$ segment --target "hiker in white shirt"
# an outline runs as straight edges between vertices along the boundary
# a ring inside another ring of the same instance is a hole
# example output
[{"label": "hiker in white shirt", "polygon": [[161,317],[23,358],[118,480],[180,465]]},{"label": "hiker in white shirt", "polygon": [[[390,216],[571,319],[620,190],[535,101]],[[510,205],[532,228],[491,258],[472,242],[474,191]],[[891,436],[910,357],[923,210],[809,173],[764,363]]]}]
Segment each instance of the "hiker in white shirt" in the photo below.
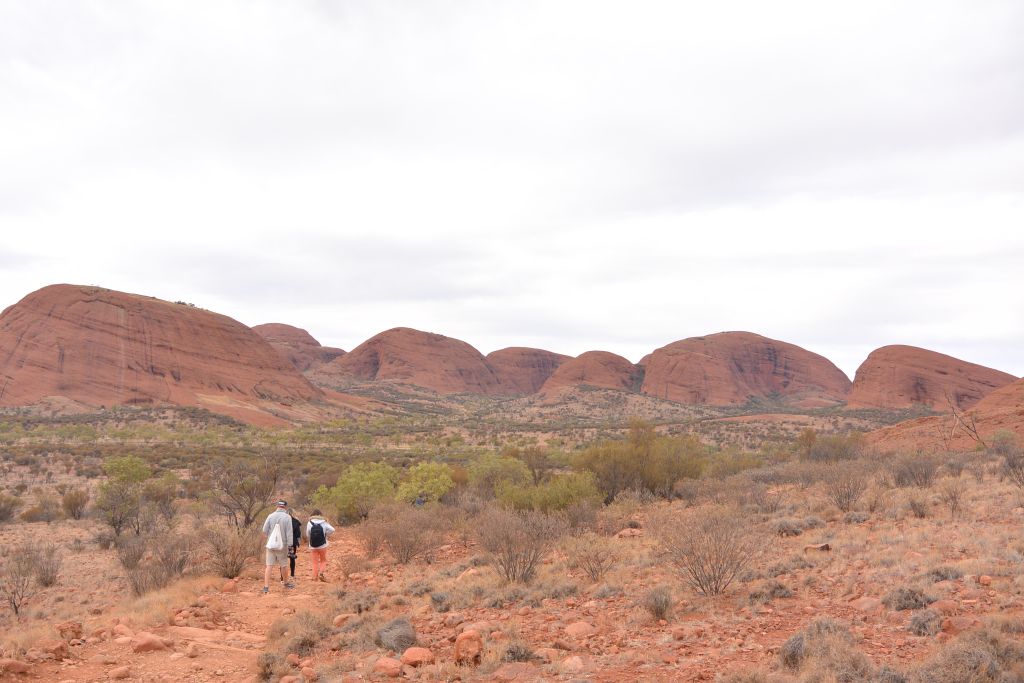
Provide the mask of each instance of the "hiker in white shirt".
[{"label": "hiker in white shirt", "polygon": [[270,577],[275,566],[280,567],[280,575],[283,588],[288,589],[294,588],[294,584],[287,579],[288,565],[288,548],[293,545],[293,535],[291,517],[286,511],[287,502],[279,499],[276,503],[276,509],[265,520],[262,531],[266,541],[265,584],[262,592],[265,594],[269,592]]}]

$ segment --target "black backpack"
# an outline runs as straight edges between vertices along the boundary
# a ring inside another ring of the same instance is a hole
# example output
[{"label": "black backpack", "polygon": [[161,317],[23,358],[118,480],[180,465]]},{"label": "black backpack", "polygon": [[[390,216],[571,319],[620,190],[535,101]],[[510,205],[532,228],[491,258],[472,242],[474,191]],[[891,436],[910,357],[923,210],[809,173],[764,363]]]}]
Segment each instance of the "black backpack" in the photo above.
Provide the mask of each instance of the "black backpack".
[{"label": "black backpack", "polygon": [[309,544],[311,548],[317,548],[326,545],[326,535],[323,527],[321,523],[311,522],[309,534]]}]

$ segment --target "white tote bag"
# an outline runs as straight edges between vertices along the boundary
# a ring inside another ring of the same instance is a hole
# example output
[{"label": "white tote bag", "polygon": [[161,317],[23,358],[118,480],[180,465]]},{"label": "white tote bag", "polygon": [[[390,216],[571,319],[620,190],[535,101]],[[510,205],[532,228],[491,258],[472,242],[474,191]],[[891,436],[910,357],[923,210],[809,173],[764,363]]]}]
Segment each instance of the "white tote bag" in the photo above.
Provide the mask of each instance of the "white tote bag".
[{"label": "white tote bag", "polygon": [[275,524],[266,544],[266,548],[272,550],[280,550],[284,548],[284,544],[279,524]]}]

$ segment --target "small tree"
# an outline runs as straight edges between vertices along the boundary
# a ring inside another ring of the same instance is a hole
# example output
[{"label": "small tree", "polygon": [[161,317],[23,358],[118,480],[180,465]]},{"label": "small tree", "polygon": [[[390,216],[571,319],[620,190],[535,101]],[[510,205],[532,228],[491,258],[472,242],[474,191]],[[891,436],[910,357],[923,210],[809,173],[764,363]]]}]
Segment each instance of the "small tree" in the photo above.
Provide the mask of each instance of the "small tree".
[{"label": "small tree", "polygon": [[518,459],[527,467],[531,474],[534,485],[538,485],[544,481],[550,474],[554,468],[554,463],[546,450],[538,446],[530,446],[521,449],[517,447],[512,448],[505,451],[504,455]]},{"label": "small tree", "polygon": [[138,484],[119,480],[110,480],[100,485],[97,499],[94,506],[102,518],[112,529],[117,537],[124,529],[133,525],[139,518],[141,510],[141,490]]},{"label": "small tree", "polygon": [[280,471],[278,463],[265,456],[257,460],[237,460],[231,461],[221,460],[214,463],[211,474],[211,483],[210,502],[226,517],[234,523],[236,527],[245,528],[252,526],[264,510],[271,504],[277,490]]},{"label": "small tree", "polygon": [[181,482],[178,476],[171,472],[166,472],[161,477],[149,480],[144,483],[142,489],[142,499],[145,504],[151,506],[165,521],[169,522],[173,520],[177,512],[175,501],[177,500]]},{"label": "small tree", "polygon": [[0,565],[0,595],[17,617],[25,603],[34,595],[36,582],[35,576],[36,552],[30,544],[24,544],[11,551]]},{"label": "small tree", "polygon": [[665,555],[681,572],[683,580],[699,593],[710,596],[723,593],[757,555],[761,545],[747,520],[734,510],[716,507],[683,515],[674,512],[663,513],[654,520],[654,532]]},{"label": "small tree", "polygon": [[841,463],[829,467],[825,482],[825,489],[827,497],[843,513],[851,511],[867,489],[868,485],[868,479],[859,463]]}]

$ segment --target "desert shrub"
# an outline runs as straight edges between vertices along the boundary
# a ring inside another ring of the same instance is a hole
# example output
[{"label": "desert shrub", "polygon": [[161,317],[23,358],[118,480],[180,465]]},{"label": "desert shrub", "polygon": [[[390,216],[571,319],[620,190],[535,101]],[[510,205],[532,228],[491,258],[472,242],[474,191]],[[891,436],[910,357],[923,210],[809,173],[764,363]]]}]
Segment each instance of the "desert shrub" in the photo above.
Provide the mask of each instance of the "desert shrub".
[{"label": "desert shrub", "polygon": [[923,609],[935,601],[935,598],[926,595],[921,589],[903,586],[889,591],[882,599],[883,604],[890,609],[895,611]]},{"label": "desert shrub", "polygon": [[548,512],[564,510],[574,505],[587,505],[593,510],[602,498],[596,486],[593,474],[589,472],[577,472],[554,476],[540,484],[517,484],[506,481],[498,483],[495,495],[498,501],[508,507],[520,510],[537,510]]},{"label": "desert shrub", "polygon": [[907,628],[912,634],[920,636],[932,636],[937,634],[941,629],[941,616],[935,610],[925,608],[918,611],[912,615]]},{"label": "desert shrub", "polygon": [[367,558],[372,559],[377,558],[385,546],[384,542],[385,534],[385,522],[383,515],[370,517],[364,520],[355,528],[355,533],[361,544]]},{"label": "desert shrub", "polygon": [[175,518],[177,511],[175,505],[181,486],[181,482],[178,476],[168,471],[158,478],[151,479],[143,483],[141,493],[142,501],[158,513],[165,521],[169,522]]},{"label": "desert shrub", "polygon": [[928,501],[923,497],[915,496],[913,495],[908,497],[907,502],[908,507],[914,517],[921,519],[926,518],[928,514]]},{"label": "desert shrub", "polygon": [[202,540],[208,550],[206,562],[207,566],[218,575],[227,578],[235,578],[240,575],[247,560],[259,556],[262,548],[261,533],[254,527],[245,528],[222,524],[213,524],[203,528],[201,534]]},{"label": "desert shrub", "polygon": [[1013,432],[1008,430],[1000,430],[993,435],[989,443],[989,450],[993,453],[1000,456],[1007,456],[1019,452],[1017,435]]},{"label": "desert shrub", "polygon": [[851,511],[844,514],[843,521],[848,524],[858,524],[866,522],[870,519],[870,515],[868,513],[857,511]]},{"label": "desert shrub", "polygon": [[967,485],[965,481],[959,478],[948,478],[939,483],[938,492],[940,499],[950,512],[951,517],[955,517],[960,514],[967,491]]},{"label": "desert shrub", "polygon": [[733,672],[717,678],[718,683],[771,683],[772,680],[767,673],[758,670],[756,671],[747,671]]},{"label": "desert shrub", "polygon": [[262,652],[257,659],[257,680],[263,682],[276,681],[280,678],[290,673],[291,667],[285,661],[280,654],[268,652]]},{"label": "desert shrub", "polygon": [[765,583],[750,594],[749,601],[753,604],[763,604],[768,602],[773,599],[782,598],[788,598],[793,596],[793,592],[787,586],[776,580],[765,581]]},{"label": "desert shrub", "polygon": [[882,666],[875,674],[869,683],[908,683],[908,679],[906,675],[899,671],[893,669],[887,666]]},{"label": "desert shrub", "polygon": [[399,485],[396,492],[396,500],[407,503],[412,503],[421,497],[427,502],[435,502],[439,500],[454,487],[454,482],[451,476],[451,469],[447,464],[434,462],[421,462],[409,468],[404,479]]},{"label": "desert shrub", "polygon": [[388,622],[375,632],[375,644],[379,647],[399,653],[416,644],[417,636],[416,632],[410,621],[405,618],[398,618]]},{"label": "desert shrub", "polygon": [[757,453],[742,451],[737,448],[729,448],[714,454],[708,458],[707,463],[704,467],[704,476],[711,479],[726,479],[763,466],[764,461],[761,455]]},{"label": "desert shrub", "polygon": [[612,568],[618,562],[619,554],[616,548],[609,539],[591,532],[584,535],[572,538],[566,543],[565,550],[570,568],[582,570],[590,580],[596,583],[602,579]]},{"label": "desert shrub", "polygon": [[613,440],[597,442],[573,458],[573,466],[578,470],[591,472],[606,504],[612,502],[619,493],[632,489],[642,489],[654,495],[665,497],[671,496],[674,485],[681,479],[699,477],[704,467],[706,449],[694,436],[659,437],[651,424],[639,419],[631,419],[626,440]]},{"label": "desert shrub", "polygon": [[389,504],[376,507],[371,513],[372,524],[378,525],[382,544],[399,564],[407,564],[416,558],[424,556],[443,543],[444,537],[438,523],[438,518],[435,511],[427,508],[398,504]]},{"label": "desert shrub", "polygon": [[211,506],[236,526],[247,528],[256,523],[263,511],[269,507],[276,495],[281,469],[280,460],[264,456],[259,458],[221,458],[212,462],[208,468],[194,470],[190,479],[208,481],[207,496]]},{"label": "desert shrub", "polygon": [[533,579],[537,568],[564,532],[563,523],[557,518],[538,511],[514,511],[499,509],[489,509],[481,515],[477,524],[478,541],[483,549],[490,554],[490,560],[501,576],[507,581],[527,583]]},{"label": "desert shrub", "polygon": [[779,511],[785,503],[786,498],[785,493],[782,489],[772,488],[760,483],[755,483],[749,488],[748,499],[751,505],[759,512],[763,514],[773,514]]},{"label": "desert shrub", "polygon": [[115,543],[115,537],[110,531],[100,531],[95,534],[94,539],[98,547],[102,550],[107,550]]},{"label": "desert shrub", "polygon": [[814,567],[814,565],[810,562],[802,555],[794,555],[784,561],[775,563],[769,566],[766,571],[767,576],[773,578],[785,574],[794,573],[800,570]]},{"label": "desert shrub", "polygon": [[825,490],[827,498],[842,512],[850,512],[868,488],[868,479],[862,466],[858,463],[847,463],[835,464],[829,467],[827,476],[825,480]]},{"label": "desert shrub", "polygon": [[566,524],[568,533],[574,536],[595,532],[599,529],[599,504],[592,499],[573,502],[561,511]]},{"label": "desert shrub", "polygon": [[1001,468],[1002,475],[1019,488],[1024,489],[1024,452],[1015,448],[1005,453]]},{"label": "desert shrub", "polygon": [[20,613],[25,604],[35,594],[37,553],[34,547],[28,542],[7,551],[6,555],[0,561],[0,596],[17,617]]},{"label": "desert shrub", "polygon": [[341,611],[359,614],[371,611],[377,603],[378,599],[378,595],[373,591],[364,589],[345,594],[342,598],[340,605]]},{"label": "desert shrub", "polygon": [[911,672],[910,679],[913,683],[1006,683],[1020,680],[1021,667],[1024,663],[1024,649],[1018,642],[991,629],[983,629],[965,633],[941,649],[927,661]]},{"label": "desert shrub", "polygon": [[522,487],[541,482],[535,481],[528,465],[519,458],[489,454],[480,457],[470,463],[467,469],[469,484],[477,495],[485,499],[490,499],[495,497],[502,486]]},{"label": "desert shrub", "polygon": [[645,593],[641,600],[641,605],[654,619],[661,620],[667,619],[670,616],[674,602],[671,590],[668,586],[661,585],[654,588]]},{"label": "desert shrub", "polygon": [[526,643],[522,641],[515,641],[508,644],[502,653],[501,661],[506,662],[528,662],[534,659],[535,655],[531,647]]},{"label": "desert shrub", "polygon": [[195,545],[191,536],[183,534],[167,533],[152,539],[150,545],[152,552],[152,560],[156,570],[163,575],[165,583],[169,583],[183,575],[192,565],[195,554]]},{"label": "desert shrub", "polygon": [[393,499],[400,476],[399,469],[385,463],[377,462],[355,463],[346,468],[332,487],[321,486],[310,497],[311,504],[326,511],[335,511],[335,517],[339,520],[354,521],[367,518],[374,506],[384,501]]},{"label": "desert shrub", "polygon": [[823,528],[825,525],[825,521],[819,517],[812,515],[805,517],[800,521],[805,530]]},{"label": "desert shrub", "polygon": [[894,461],[891,472],[893,483],[897,486],[902,488],[911,487],[928,488],[934,483],[939,467],[939,460],[934,456],[923,454],[901,456]]},{"label": "desert shrub", "polygon": [[130,570],[138,567],[145,555],[147,550],[146,543],[140,538],[125,538],[117,540],[116,549],[119,561],[124,568]]},{"label": "desert shrub", "polygon": [[963,576],[963,572],[958,568],[947,566],[939,566],[931,569],[927,572],[926,577],[933,582],[945,581],[958,579]]},{"label": "desert shrub", "polygon": [[430,595],[431,604],[434,610],[442,613],[450,611],[451,607],[451,597],[448,593],[440,592],[432,592]]},{"label": "desert shrub", "polygon": [[871,680],[875,672],[870,660],[853,646],[853,640],[846,626],[830,618],[821,618],[812,622],[802,631],[789,638],[781,647],[779,653],[783,666],[795,672],[802,672],[802,681],[815,682],[834,681],[838,683],[855,683]]},{"label": "desert shrub", "polygon": [[772,529],[775,534],[779,536],[786,537],[798,536],[802,534],[804,527],[800,520],[789,518],[783,518],[774,521],[772,524]]},{"label": "desert shrub", "polygon": [[310,654],[332,631],[331,626],[327,621],[324,616],[315,614],[308,611],[303,611],[296,614],[289,624],[285,633],[288,639],[284,647],[285,651],[303,656]]},{"label": "desert shrub", "polygon": [[36,560],[35,565],[35,577],[39,586],[45,588],[53,586],[57,583],[62,563],[62,557],[60,548],[52,543],[45,543],[35,549]]},{"label": "desert shrub", "polygon": [[735,510],[713,507],[685,515],[669,512],[659,515],[653,523],[653,530],[663,552],[681,573],[685,582],[698,592],[707,595],[720,595],[749,565],[756,556],[763,543],[752,530],[748,521]]},{"label": "desert shrub", "polygon": [[0,523],[8,522],[12,519],[22,505],[22,501],[18,497],[9,495],[4,493],[0,493]]},{"label": "desert shrub", "polygon": [[538,484],[545,480],[555,468],[555,462],[547,451],[539,446],[528,446],[524,448],[514,447],[507,448],[502,452],[503,456],[515,458],[523,462],[529,470],[534,484]]},{"label": "desert shrub", "polygon": [[805,451],[805,459],[814,462],[832,462],[858,459],[863,449],[862,438],[859,433],[846,435],[817,436]]},{"label": "desert shrub", "polygon": [[77,520],[81,519],[84,515],[89,499],[89,493],[82,489],[71,489],[64,493],[61,501],[61,505],[66,515],[71,518]]}]

